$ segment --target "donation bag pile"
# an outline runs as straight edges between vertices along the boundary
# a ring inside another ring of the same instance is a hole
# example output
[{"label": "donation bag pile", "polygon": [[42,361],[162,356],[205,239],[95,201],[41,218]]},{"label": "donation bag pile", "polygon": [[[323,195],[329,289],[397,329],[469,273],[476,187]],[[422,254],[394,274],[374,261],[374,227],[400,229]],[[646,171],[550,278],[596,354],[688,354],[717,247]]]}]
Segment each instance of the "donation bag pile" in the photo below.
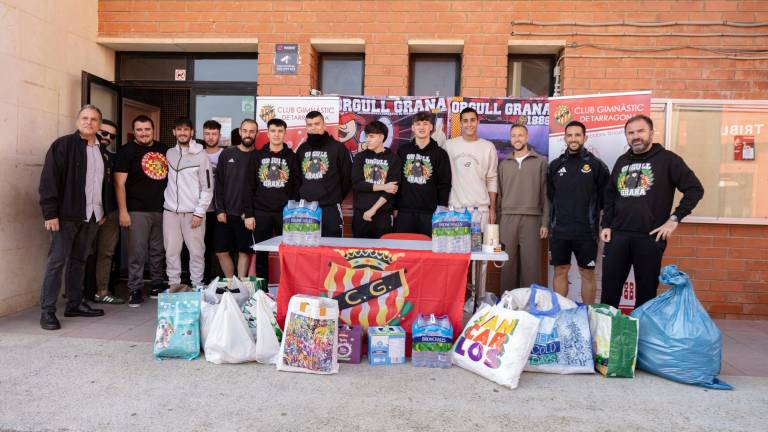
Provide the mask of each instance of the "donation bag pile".
[{"label": "donation bag pile", "polygon": [[472,217],[470,212],[465,209],[456,209],[452,206],[447,208],[439,205],[432,217],[432,251],[438,253],[469,253],[471,250],[471,223]]},{"label": "donation bag pile", "polygon": [[199,292],[163,293],[158,294],[158,315],[154,349],[154,355],[158,358],[181,358],[189,360],[197,358],[200,352],[200,308],[201,296]]},{"label": "donation bag pile", "polygon": [[502,297],[514,310],[525,310],[541,320],[536,338],[524,371],[564,374],[585,373],[594,373],[594,368],[587,306],[581,306],[549,289],[534,284],[529,288],[519,288],[505,292]]},{"label": "donation bag pile", "polygon": [[290,199],[284,208],[283,213],[283,243],[288,245],[301,246],[320,246],[321,230],[322,210],[316,201],[308,202],[304,200],[296,201]]},{"label": "donation bag pile", "polygon": [[324,374],[338,373],[338,327],[339,309],[337,300],[327,298],[303,295],[294,295],[289,302],[277,365],[277,370]]},{"label": "donation bag pile", "polygon": [[730,385],[719,380],[722,352],[722,337],[719,330],[697,298],[687,275],[674,265],[668,265],[662,269],[659,279],[662,283],[673,286],[669,290],[632,311],[632,316],[640,320],[640,330],[638,344],[638,368],[678,382],[696,385],[713,389],[733,389]]},{"label": "donation bag pile", "polygon": [[616,377],[633,378],[637,359],[639,327],[637,319],[622,314],[620,310],[605,304],[589,305],[589,317],[594,355],[595,368],[598,372],[607,377]]},{"label": "donation bag pile", "polygon": [[540,321],[528,312],[514,310],[508,307],[503,300],[494,306],[483,304],[470,320],[454,344],[452,354],[453,363],[510,389],[516,388],[535,341]]}]

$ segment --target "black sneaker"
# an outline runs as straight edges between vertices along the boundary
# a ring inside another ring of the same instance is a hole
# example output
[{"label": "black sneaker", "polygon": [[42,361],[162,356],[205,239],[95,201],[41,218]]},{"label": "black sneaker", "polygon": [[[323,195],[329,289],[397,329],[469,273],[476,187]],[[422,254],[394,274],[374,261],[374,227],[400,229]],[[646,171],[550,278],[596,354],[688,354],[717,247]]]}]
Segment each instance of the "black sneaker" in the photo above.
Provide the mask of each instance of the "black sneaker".
[{"label": "black sneaker", "polygon": [[129,307],[133,307],[133,308],[141,306],[141,305],[144,301],[143,296],[140,290],[135,290],[130,292],[128,304]]},{"label": "black sneaker", "polygon": [[159,293],[164,292],[167,288],[168,290],[168,285],[164,283],[160,283],[158,284],[152,284],[150,291],[149,297],[153,299],[157,299],[159,294]]}]

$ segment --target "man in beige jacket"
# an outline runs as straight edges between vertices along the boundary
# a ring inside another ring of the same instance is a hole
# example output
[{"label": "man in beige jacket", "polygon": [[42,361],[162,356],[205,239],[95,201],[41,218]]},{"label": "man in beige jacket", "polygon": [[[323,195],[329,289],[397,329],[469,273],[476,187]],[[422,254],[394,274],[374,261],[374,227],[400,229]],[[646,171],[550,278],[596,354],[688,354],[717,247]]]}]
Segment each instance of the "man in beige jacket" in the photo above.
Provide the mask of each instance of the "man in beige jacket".
[{"label": "man in beige jacket", "polygon": [[549,206],[546,194],[546,176],[548,165],[547,159],[537,153],[528,146],[528,129],[523,125],[514,124],[511,129],[510,134],[513,151],[506,159],[500,162],[498,170],[498,189],[500,240],[505,246],[510,259],[502,266],[501,279],[501,291],[522,287],[527,287],[540,281],[541,239],[547,238],[548,232]]}]

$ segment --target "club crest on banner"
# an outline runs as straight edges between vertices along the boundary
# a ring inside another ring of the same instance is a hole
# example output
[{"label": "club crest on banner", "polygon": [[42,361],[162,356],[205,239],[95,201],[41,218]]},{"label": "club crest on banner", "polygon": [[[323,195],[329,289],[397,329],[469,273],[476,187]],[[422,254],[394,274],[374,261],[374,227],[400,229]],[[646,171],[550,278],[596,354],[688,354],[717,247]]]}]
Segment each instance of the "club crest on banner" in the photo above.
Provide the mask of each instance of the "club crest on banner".
[{"label": "club crest on banner", "polygon": [[348,325],[361,325],[364,329],[370,326],[399,325],[414,307],[407,299],[410,293],[406,277],[406,268],[392,268],[393,263],[406,254],[374,249],[333,249],[343,257],[347,265],[331,262],[323,285],[323,294],[338,301],[341,321]]}]

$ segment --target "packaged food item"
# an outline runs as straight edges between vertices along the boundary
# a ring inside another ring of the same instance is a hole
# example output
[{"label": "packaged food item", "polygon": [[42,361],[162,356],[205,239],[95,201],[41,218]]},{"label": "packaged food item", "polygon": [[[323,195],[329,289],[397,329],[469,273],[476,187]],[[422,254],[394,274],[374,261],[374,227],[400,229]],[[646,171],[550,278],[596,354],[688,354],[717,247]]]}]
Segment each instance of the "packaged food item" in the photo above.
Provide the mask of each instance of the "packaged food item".
[{"label": "packaged food item", "polygon": [[406,360],[405,351],[405,330],[400,326],[378,326],[368,328],[368,360],[371,365],[385,365],[404,364]]}]

